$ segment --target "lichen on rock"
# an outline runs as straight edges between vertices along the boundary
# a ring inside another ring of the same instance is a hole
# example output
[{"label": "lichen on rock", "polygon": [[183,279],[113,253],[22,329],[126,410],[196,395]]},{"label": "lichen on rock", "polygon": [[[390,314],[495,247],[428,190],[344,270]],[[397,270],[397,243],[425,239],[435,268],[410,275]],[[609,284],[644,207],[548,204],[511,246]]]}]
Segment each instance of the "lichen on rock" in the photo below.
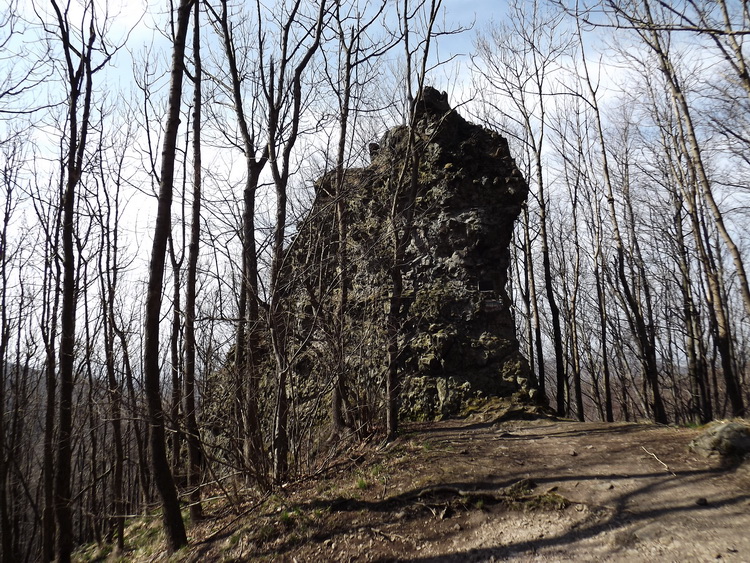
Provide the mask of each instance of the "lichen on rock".
[{"label": "lichen on rock", "polygon": [[[417,191],[403,274],[402,324],[399,328],[400,356],[400,413],[406,418],[426,420],[458,414],[469,400],[478,398],[516,396],[531,402],[538,398],[536,381],[519,349],[506,288],[513,228],[529,190],[509,151],[507,140],[497,133],[466,121],[448,105],[446,96],[428,87],[418,106],[419,113],[415,131],[420,154]],[[340,278],[335,266],[336,222],[334,208],[336,194],[344,198],[348,225],[347,258],[348,304],[346,314],[347,367],[349,386],[381,387],[386,367],[386,321],[391,290],[388,272],[393,258],[389,229],[402,228],[404,216],[392,213],[394,198],[406,191],[398,187],[398,171],[406,159],[408,128],[403,126],[390,129],[379,142],[370,145],[371,164],[368,168],[347,170],[340,190],[333,189],[336,173],[329,173],[316,183],[317,198],[307,219],[300,225],[289,261],[289,271],[306,273],[290,293],[294,310],[315,309],[318,318],[324,318],[325,300],[311,295],[311,288],[328,288],[328,301],[336,298]],[[322,381],[330,370],[323,352],[323,329],[305,354],[307,375]]]}]

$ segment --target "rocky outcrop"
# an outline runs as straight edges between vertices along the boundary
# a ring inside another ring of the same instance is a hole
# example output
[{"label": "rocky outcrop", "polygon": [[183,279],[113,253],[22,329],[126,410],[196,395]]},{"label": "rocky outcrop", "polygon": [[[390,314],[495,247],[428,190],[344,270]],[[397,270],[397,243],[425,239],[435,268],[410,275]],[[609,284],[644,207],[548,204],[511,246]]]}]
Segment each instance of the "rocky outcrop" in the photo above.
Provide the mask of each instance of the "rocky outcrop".
[{"label": "rocky outcrop", "polygon": [[690,448],[706,457],[712,457],[717,456],[725,461],[738,460],[750,455],[750,424],[746,422],[738,422],[716,422],[709,424],[697,438],[691,442]]},{"label": "rocky outcrop", "polygon": [[[513,396],[533,402],[538,387],[518,346],[506,288],[513,226],[529,190],[509,151],[507,141],[499,134],[469,123],[449,107],[446,95],[429,88],[419,103],[419,118],[415,130],[420,160],[411,234],[403,267],[403,312],[399,328],[402,415],[417,419],[433,419],[458,413],[469,399],[492,396]],[[335,195],[345,198],[349,234],[347,242],[347,271],[342,274],[348,283],[347,337],[347,370],[351,388],[381,388],[386,366],[385,332],[391,292],[389,270],[393,264],[393,228],[403,234],[408,215],[406,152],[409,130],[402,126],[389,130],[379,143],[370,144],[371,166],[346,172],[342,189],[336,190],[336,173],[325,175],[316,185],[317,198],[309,216],[300,227],[291,255],[289,272],[306,272],[292,292],[295,309],[308,312],[308,317],[324,321],[339,290],[340,272],[336,272]],[[330,370],[321,331],[299,360],[296,370],[312,380],[323,380]]]}]

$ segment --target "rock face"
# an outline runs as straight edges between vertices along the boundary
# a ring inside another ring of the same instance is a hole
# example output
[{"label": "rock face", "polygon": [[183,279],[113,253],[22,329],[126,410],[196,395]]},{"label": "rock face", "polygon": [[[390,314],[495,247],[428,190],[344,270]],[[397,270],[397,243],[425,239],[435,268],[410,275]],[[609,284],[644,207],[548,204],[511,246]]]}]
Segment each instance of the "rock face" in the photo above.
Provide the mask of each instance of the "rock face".
[{"label": "rock face", "polygon": [[750,424],[735,422],[720,422],[708,425],[704,432],[689,445],[691,449],[707,457],[718,456],[722,458],[741,458],[750,454]]},{"label": "rock face", "polygon": [[[459,413],[467,400],[478,397],[512,396],[533,402],[538,387],[519,349],[506,288],[513,226],[529,189],[509,152],[507,141],[499,134],[469,123],[449,107],[446,95],[428,87],[419,103],[419,117],[415,132],[420,159],[411,233],[403,266],[403,302],[399,335],[401,367],[401,415],[414,419],[433,419]],[[381,387],[386,367],[386,321],[392,288],[389,272],[393,264],[393,232],[403,233],[409,217],[407,140],[410,132],[404,126],[389,130],[378,144],[370,144],[371,166],[346,172],[340,190],[335,190],[336,174],[329,173],[316,183],[317,197],[308,219],[301,225],[291,255],[290,272],[309,272],[293,292],[294,307],[322,319],[325,298],[314,298],[310,288],[330,288],[329,300],[335,300],[339,292],[335,264],[336,247],[335,196],[344,197],[348,227],[347,256],[348,299],[346,336],[348,349],[347,368],[350,387]],[[297,369],[319,381],[330,370],[322,345],[312,345],[300,358]]]}]

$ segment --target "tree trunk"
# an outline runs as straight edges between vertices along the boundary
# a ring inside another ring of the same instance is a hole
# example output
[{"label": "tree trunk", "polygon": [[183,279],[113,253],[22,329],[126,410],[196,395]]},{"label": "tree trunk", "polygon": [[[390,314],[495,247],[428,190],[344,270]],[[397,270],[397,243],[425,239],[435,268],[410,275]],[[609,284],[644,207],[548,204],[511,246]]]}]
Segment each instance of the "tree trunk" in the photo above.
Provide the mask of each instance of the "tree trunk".
[{"label": "tree trunk", "polygon": [[[289,369],[287,354],[287,331],[282,294],[287,282],[281,278],[285,255],[284,242],[286,234],[287,209],[291,154],[300,133],[300,124],[303,100],[302,77],[313,56],[319,50],[327,4],[326,0],[318,0],[316,22],[304,31],[303,37],[311,38],[311,42],[306,48],[301,40],[297,44],[290,36],[290,30],[297,21],[298,14],[293,9],[286,21],[282,22],[281,52],[282,56],[278,62],[270,61],[267,78],[264,75],[264,87],[269,106],[267,118],[268,128],[267,152],[276,194],[276,215],[272,245],[272,259],[270,275],[270,293],[268,317],[272,347],[276,364],[277,393],[273,425],[272,448],[273,478],[278,483],[287,477],[289,444],[287,427],[289,407],[287,384]],[[298,54],[297,64],[291,68]]]},{"label": "tree trunk", "polygon": [[192,524],[200,521],[203,516],[201,502],[201,487],[202,451],[196,412],[195,390],[196,354],[195,332],[196,284],[200,237],[202,175],[201,146],[201,129],[202,123],[201,112],[202,96],[201,92],[202,70],[200,47],[200,3],[195,1],[194,8],[193,37],[193,56],[195,64],[194,79],[193,147],[193,195],[185,306],[185,339],[184,410],[187,433],[188,459],[188,483],[190,490],[190,517]]},{"label": "tree trunk", "polygon": [[[62,202],[62,242],[63,265],[62,296],[59,357],[59,386],[58,431],[56,452],[57,460],[55,471],[55,514],[57,526],[56,557],[59,563],[70,562],[73,545],[73,520],[71,512],[72,431],[76,314],[77,291],[75,246],[74,242],[76,198],[76,189],[81,178],[89,121],[92,90],[92,77],[91,56],[96,35],[93,20],[85,44],[80,51],[71,44],[72,39],[67,14],[63,15],[55,1],[51,3],[55,12],[64,54],[66,59],[68,94],[68,136],[67,159],[63,170],[66,178]],[[73,61],[73,56],[77,56],[79,61],[76,65]]]},{"label": "tree trunk", "polygon": [[333,318],[334,384],[331,402],[331,431],[333,437],[337,437],[346,425],[343,410],[346,390],[345,319],[348,296],[347,245],[348,231],[345,212],[346,204],[343,194],[346,138],[348,129],[349,108],[351,91],[351,53],[342,37],[340,44],[345,52],[343,98],[340,102],[339,126],[340,128],[337,152],[335,188],[337,237],[336,258],[339,293]]},{"label": "tree trunk", "polygon": [[569,399],[567,391],[567,376],[565,372],[565,362],[559,309],[554,291],[554,283],[551,265],[548,241],[546,204],[541,161],[541,145],[535,154],[538,194],[540,210],[540,239],[541,237],[544,282],[547,300],[550,310],[553,332],[553,346],[555,355],[556,377],[556,411],[558,416],[566,416],[569,409]]},{"label": "tree trunk", "polygon": [[177,475],[181,470],[181,461],[182,431],[180,421],[180,409],[182,401],[180,343],[181,315],[181,298],[180,277],[181,269],[185,254],[182,252],[178,261],[174,241],[174,237],[170,235],[168,242],[168,251],[173,275],[172,294],[173,298],[172,309],[172,318],[170,336],[170,363],[171,385],[171,400],[169,406],[169,413],[168,422],[170,427],[168,441],[171,446],[171,461],[172,471]]},{"label": "tree trunk", "polygon": [[[138,481],[142,492],[144,504],[150,504],[152,497],[151,483],[149,466],[145,443],[149,439],[147,425],[143,433],[139,424],[139,416],[136,416],[132,423],[138,458]],[[134,378],[130,358],[129,349],[125,333],[117,327],[117,323],[113,319],[112,323],[112,327],[120,342],[123,358],[122,357],[126,385],[133,413],[137,415],[140,410],[137,402],[134,383]]]},{"label": "tree trunk", "polygon": [[114,447],[114,463],[112,481],[113,508],[114,514],[113,519],[115,542],[115,554],[121,554],[124,550],[125,497],[123,486],[125,456],[122,431],[122,384],[117,380],[115,361],[115,310],[119,265],[118,226],[120,218],[120,184],[116,183],[114,196],[105,190],[105,203],[99,210],[102,233],[100,250],[98,258],[101,302],[103,311],[102,322],[106,371]]},{"label": "tree trunk", "polygon": [[[49,267],[45,269],[45,278],[44,283],[45,293],[42,317],[42,338],[44,342],[46,355],[45,376],[45,393],[46,397],[43,457],[43,494],[44,502],[42,528],[42,555],[44,562],[54,560],[56,527],[54,508],[54,443],[56,408],[56,360],[55,345],[57,334],[57,326],[60,285],[53,280],[60,280],[59,264],[49,255],[54,253],[50,240],[46,250]],[[57,274],[53,277],[51,271],[53,262],[58,269]],[[54,230],[59,231],[59,219]],[[51,304],[49,292],[53,293]],[[55,236],[55,244],[59,237]]]},{"label": "tree trunk", "polygon": [[[122,553],[124,549],[124,531],[125,509],[123,486],[124,451],[123,446],[121,422],[122,389],[116,378],[115,371],[114,346],[114,339],[115,335],[112,329],[112,321],[114,317],[115,287],[115,280],[111,279],[107,285],[106,298],[106,312],[103,329],[104,333],[106,366],[110,404],[111,420],[113,429],[114,451],[115,458],[113,480],[113,503],[117,553]],[[113,268],[113,272],[117,271]]]},{"label": "tree trunk", "polygon": [[[390,271],[392,290],[387,321],[388,356],[387,360],[388,368],[386,383],[386,424],[387,440],[394,440],[398,432],[398,407],[399,387],[398,374],[401,349],[399,343],[400,330],[403,323],[402,299],[403,295],[403,269],[405,264],[406,250],[410,242],[414,223],[414,208],[419,186],[418,177],[421,157],[417,143],[415,127],[416,123],[415,104],[412,104],[409,131],[403,167],[395,180],[396,185],[391,208],[393,255]],[[420,76],[419,88],[414,100],[419,100],[422,94],[424,75]],[[399,205],[405,187],[406,197],[401,207]],[[398,216],[403,218],[399,233]]]},{"label": "tree trunk", "polygon": [[[393,194],[390,213],[393,258],[389,268],[392,286],[392,292],[387,320],[387,357],[386,396],[386,432],[388,441],[395,439],[398,432],[399,366],[400,354],[399,335],[402,322],[403,271],[407,247],[411,239],[414,222],[415,204],[419,186],[419,168],[423,141],[417,139],[417,104],[423,93],[427,70],[427,64],[434,35],[434,28],[441,5],[441,0],[431,0],[425,16],[424,35],[420,44],[421,51],[418,70],[416,72],[416,92],[412,91],[412,56],[418,51],[412,51],[409,46],[410,33],[409,28],[411,20],[417,13],[409,15],[408,1],[404,0],[402,14],[402,29],[406,60],[405,78],[408,103],[407,121],[408,127],[408,135],[402,167],[392,179],[396,184],[391,190]],[[401,203],[404,192],[406,196]],[[398,221],[399,215],[403,220]]]},{"label": "tree trunk", "polygon": [[535,347],[539,389],[540,396],[542,401],[547,405],[546,386],[545,363],[542,339],[542,332],[537,294],[536,282],[534,272],[533,257],[530,228],[530,220],[528,206],[525,202],[523,206],[524,256],[526,268],[526,277],[528,281],[529,291],[529,300],[531,304]]},{"label": "tree trunk", "polygon": [[188,543],[176,489],[172,474],[169,468],[166,450],[164,414],[160,391],[159,342],[159,325],[167,244],[171,226],[171,210],[176,152],[176,142],[180,118],[181,95],[184,69],[185,45],[192,0],[181,0],[178,9],[176,34],[174,40],[169,98],[167,109],[168,113],[162,150],[160,187],[150,266],[146,310],[144,349],[144,382],[150,426],[151,471],[162,502],[162,517],[169,549],[172,553]]},{"label": "tree trunk", "polygon": [[675,206],[674,223],[677,247],[677,258],[681,276],[680,288],[682,295],[682,304],[685,321],[685,346],[688,358],[688,374],[690,381],[690,415],[693,422],[699,424],[705,424],[712,419],[710,403],[706,388],[706,379],[705,360],[700,350],[700,325],[699,314],[693,300],[692,285],[683,232],[681,205],[674,196]]},{"label": "tree trunk", "polygon": [[255,237],[255,199],[260,175],[268,160],[268,146],[264,147],[261,156],[257,155],[256,133],[249,125],[245,114],[242,81],[237,64],[233,35],[229,22],[227,0],[221,0],[222,11],[218,13],[208,6],[221,31],[224,50],[228,62],[232,99],[243,146],[246,168],[246,178],[243,194],[242,239],[242,277],[239,304],[239,317],[235,342],[236,392],[235,402],[241,434],[241,456],[247,468],[253,468],[256,480],[263,484],[267,469],[259,416],[258,395],[259,391],[258,356],[257,352],[260,329],[260,321],[257,253]]},{"label": "tree trunk", "polygon": [[[4,195],[3,218],[2,227],[0,231],[0,546],[2,563],[11,563],[16,555],[13,545],[14,534],[11,523],[9,506],[8,489],[9,457],[6,452],[10,449],[6,441],[6,392],[9,388],[7,380],[8,367],[6,360],[11,333],[11,328],[8,317],[7,296],[8,282],[7,267],[10,260],[7,235],[12,210],[15,204],[11,195],[11,185],[7,185]],[[20,369],[16,364],[15,369]]]},{"label": "tree trunk", "polygon": [[608,334],[607,333],[607,319],[605,295],[600,270],[600,263],[595,264],[595,277],[597,293],[597,302],[599,318],[599,324],[601,344],[602,364],[604,383],[605,408],[606,422],[614,422],[611,383],[611,378],[607,345]]}]

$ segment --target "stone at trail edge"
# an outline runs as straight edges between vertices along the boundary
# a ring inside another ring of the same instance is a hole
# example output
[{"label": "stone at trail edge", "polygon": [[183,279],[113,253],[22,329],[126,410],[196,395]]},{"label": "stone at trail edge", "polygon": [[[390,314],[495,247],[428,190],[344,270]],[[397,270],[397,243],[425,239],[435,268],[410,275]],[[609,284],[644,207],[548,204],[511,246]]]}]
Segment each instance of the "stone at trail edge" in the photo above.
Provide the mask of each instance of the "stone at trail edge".
[{"label": "stone at trail edge", "polygon": [[690,448],[695,451],[707,457],[717,455],[724,458],[734,457],[738,458],[750,454],[750,425],[738,422],[716,422],[708,425],[701,435],[690,443]]}]

